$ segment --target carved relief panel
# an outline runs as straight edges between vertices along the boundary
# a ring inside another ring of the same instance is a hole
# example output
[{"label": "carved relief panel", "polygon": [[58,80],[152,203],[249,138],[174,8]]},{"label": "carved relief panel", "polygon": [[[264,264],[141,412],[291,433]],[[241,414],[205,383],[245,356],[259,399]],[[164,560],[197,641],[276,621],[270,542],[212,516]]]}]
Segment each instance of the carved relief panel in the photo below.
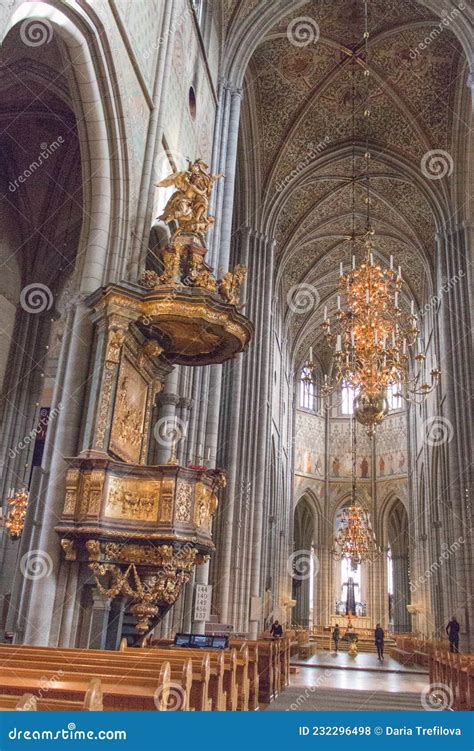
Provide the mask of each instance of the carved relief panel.
[{"label": "carved relief panel", "polygon": [[132,463],[140,463],[144,436],[144,426],[148,395],[148,384],[128,358],[124,355],[121,362],[118,379],[116,395],[112,419],[112,426],[110,440],[110,450],[118,457],[124,461]]}]

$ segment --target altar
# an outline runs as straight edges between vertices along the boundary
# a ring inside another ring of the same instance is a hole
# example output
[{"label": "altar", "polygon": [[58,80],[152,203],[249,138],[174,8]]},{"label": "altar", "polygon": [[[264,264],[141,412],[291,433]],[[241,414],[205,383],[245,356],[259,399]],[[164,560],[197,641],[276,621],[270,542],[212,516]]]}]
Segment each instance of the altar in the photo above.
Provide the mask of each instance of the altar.
[{"label": "altar", "polygon": [[356,631],[365,629],[370,631],[371,627],[371,619],[367,616],[343,615],[332,615],[330,621],[331,628],[338,624],[341,632],[341,636],[343,635],[349,623],[351,623],[352,630]]}]

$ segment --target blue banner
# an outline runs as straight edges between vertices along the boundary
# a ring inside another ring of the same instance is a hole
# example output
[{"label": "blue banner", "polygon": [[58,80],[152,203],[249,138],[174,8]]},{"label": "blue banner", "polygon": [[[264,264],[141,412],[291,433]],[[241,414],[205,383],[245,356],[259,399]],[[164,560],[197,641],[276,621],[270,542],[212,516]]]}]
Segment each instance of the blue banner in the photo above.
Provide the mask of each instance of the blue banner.
[{"label": "blue banner", "polygon": [[473,714],[468,712],[405,711],[382,712],[316,712],[304,711],[231,713],[171,712],[17,712],[0,712],[0,751],[38,748],[42,751],[58,751],[76,749],[115,749],[122,751],[190,750],[198,748],[204,751],[289,751],[300,749],[389,749],[442,749],[472,751],[474,745]]}]

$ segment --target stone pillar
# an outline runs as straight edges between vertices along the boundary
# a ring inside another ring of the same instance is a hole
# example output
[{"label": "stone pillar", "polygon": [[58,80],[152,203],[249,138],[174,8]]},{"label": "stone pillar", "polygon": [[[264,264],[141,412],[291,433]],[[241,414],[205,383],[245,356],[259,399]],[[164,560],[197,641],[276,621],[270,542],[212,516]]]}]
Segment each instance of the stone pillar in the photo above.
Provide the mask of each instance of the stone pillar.
[{"label": "stone pillar", "polygon": [[44,465],[43,483],[37,502],[39,508],[37,517],[40,528],[38,539],[38,556],[45,562],[46,570],[49,574],[34,580],[31,593],[28,622],[26,627],[25,640],[28,644],[45,645],[57,645],[63,604],[56,602],[56,584],[62,561],[59,538],[54,529],[61,514],[64,501],[66,465],[64,457],[73,456],[77,452],[79,431],[81,422],[84,393],[88,378],[89,355],[92,341],[92,324],[90,314],[79,298],[71,318],[70,328],[66,330],[63,340],[68,348],[67,363],[65,367],[58,401],[64,404],[64,408],[59,412],[55,425],[54,445],[47,458],[49,466]]},{"label": "stone pillar", "polygon": [[[448,471],[446,476],[441,475],[440,496],[445,506],[439,538],[449,548],[457,541],[463,541],[460,548],[451,558],[454,579],[453,594],[454,612],[461,624],[461,651],[471,651],[474,643],[474,600],[465,594],[470,591],[472,579],[473,550],[468,531],[472,529],[472,517],[466,490],[472,488],[472,463],[467,460],[466,451],[473,443],[472,427],[473,423],[472,399],[468,399],[472,391],[472,337],[469,333],[471,321],[468,260],[472,252],[471,235],[467,226],[446,229],[438,235],[437,272],[437,289],[440,300],[437,318],[439,329],[439,360],[442,370],[439,414],[447,423],[443,424],[444,439],[443,446],[446,453]],[[444,611],[438,618],[437,627],[441,631],[453,613]],[[435,560],[444,552],[438,547]]]},{"label": "stone pillar", "polygon": [[392,555],[393,577],[393,609],[394,629],[395,633],[400,633],[410,631],[410,623],[409,614],[406,606],[410,603],[409,594],[408,567],[408,555],[404,554],[397,554]]},{"label": "stone pillar", "polygon": [[111,607],[110,599],[103,596],[95,589],[92,594],[93,601],[92,606],[89,635],[90,633],[88,647],[91,649],[105,649],[107,637],[107,631],[109,615]]}]

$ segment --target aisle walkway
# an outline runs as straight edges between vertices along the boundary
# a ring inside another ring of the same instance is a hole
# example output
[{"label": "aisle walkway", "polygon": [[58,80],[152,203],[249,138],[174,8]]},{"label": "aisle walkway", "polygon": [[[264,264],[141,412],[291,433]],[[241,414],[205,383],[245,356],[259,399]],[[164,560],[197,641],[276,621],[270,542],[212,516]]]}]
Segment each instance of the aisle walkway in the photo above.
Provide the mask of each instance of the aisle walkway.
[{"label": "aisle walkway", "polygon": [[344,653],[320,652],[307,660],[297,662],[302,666],[296,674],[291,674],[290,686],[267,708],[271,711],[293,710],[422,710],[421,692],[429,685],[429,677],[427,671],[418,667],[406,667],[390,658],[386,658],[383,663],[379,663],[376,657],[370,654],[359,654],[355,659]]}]

